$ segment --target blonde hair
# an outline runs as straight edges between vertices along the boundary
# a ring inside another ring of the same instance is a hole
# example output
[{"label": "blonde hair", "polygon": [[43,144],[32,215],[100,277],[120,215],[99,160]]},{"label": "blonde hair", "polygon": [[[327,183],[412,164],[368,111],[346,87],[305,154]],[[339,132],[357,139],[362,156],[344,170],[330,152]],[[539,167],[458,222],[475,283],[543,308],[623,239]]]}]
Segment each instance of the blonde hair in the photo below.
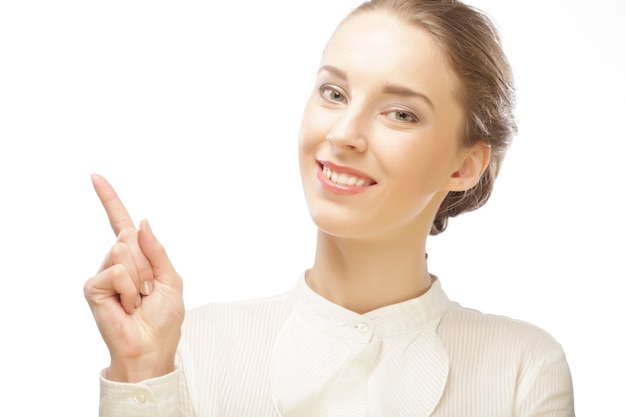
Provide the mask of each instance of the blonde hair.
[{"label": "blonde hair", "polygon": [[408,24],[416,25],[429,32],[435,41],[446,54],[461,83],[461,90],[456,93],[466,112],[462,140],[463,144],[469,147],[482,140],[491,146],[491,158],[487,168],[476,185],[466,191],[449,192],[440,206],[430,231],[431,235],[439,234],[446,229],[449,217],[453,217],[465,212],[474,210],[484,205],[490,196],[503,159],[518,128],[514,114],[516,98],[512,70],[502,48],[500,37],[493,23],[483,12],[456,0],[371,0],[360,5],[346,18],[373,11],[389,12]]}]

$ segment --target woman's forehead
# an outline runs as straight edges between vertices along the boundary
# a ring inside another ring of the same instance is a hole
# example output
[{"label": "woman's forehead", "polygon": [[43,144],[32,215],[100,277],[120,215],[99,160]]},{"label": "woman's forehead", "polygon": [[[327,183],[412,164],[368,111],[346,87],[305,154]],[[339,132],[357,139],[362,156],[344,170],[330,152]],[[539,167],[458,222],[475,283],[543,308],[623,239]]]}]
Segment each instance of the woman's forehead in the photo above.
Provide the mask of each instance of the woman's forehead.
[{"label": "woman's forehead", "polygon": [[450,64],[446,54],[427,31],[419,26],[406,23],[391,14],[383,12],[367,12],[350,17],[341,24],[331,38],[322,56],[321,66],[329,65],[343,70],[350,81],[356,81],[359,76],[365,81],[390,83],[399,84],[425,91],[432,95],[441,96],[455,95],[459,82]]}]

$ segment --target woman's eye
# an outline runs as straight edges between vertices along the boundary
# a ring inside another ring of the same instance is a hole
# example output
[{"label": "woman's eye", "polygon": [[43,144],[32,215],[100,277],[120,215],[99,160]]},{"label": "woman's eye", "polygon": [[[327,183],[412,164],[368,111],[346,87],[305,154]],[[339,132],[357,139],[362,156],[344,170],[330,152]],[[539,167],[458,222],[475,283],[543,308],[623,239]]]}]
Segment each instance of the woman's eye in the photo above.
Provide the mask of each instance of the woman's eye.
[{"label": "woman's eye", "polygon": [[413,113],[406,111],[399,110],[395,110],[387,113],[387,115],[393,118],[394,120],[402,122],[417,122],[420,120]]},{"label": "woman's eye", "polygon": [[323,86],[321,87],[320,88],[320,93],[328,100],[335,102],[345,102],[346,100],[345,96],[338,90],[332,87],[327,86]]}]

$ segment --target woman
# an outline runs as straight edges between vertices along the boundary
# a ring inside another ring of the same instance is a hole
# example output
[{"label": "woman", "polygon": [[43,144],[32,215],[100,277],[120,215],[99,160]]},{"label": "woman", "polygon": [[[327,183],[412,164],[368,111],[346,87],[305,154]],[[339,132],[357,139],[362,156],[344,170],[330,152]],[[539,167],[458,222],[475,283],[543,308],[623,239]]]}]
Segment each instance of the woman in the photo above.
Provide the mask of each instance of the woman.
[{"label": "woman", "polygon": [[145,220],[137,231],[111,186],[102,177],[92,177],[117,238],[98,274],[85,283],[85,294],[111,355],[111,363],[101,376],[101,415],[290,416],[574,416],[571,379],[562,349],[549,335],[531,325],[466,309],[448,300],[438,279],[428,272],[425,249],[427,235],[445,231],[448,217],[480,207],[488,198],[502,158],[516,129],[513,116],[514,96],[511,72],[492,25],[481,13],[457,1],[375,0],[362,4],[340,24],[323,53],[315,86],[304,111],[299,140],[299,157],[303,187],[309,211],[319,230],[314,265],[303,274],[293,292],[266,299],[201,307],[188,313],[183,324],[182,282]]}]

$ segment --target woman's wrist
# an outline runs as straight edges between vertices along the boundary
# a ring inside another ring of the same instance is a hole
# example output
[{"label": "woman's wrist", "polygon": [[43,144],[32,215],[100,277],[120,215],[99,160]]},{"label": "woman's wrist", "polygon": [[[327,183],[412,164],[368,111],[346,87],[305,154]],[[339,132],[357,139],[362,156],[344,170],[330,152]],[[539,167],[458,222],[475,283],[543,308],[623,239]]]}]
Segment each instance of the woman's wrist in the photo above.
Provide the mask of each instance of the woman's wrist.
[{"label": "woman's wrist", "polygon": [[174,358],[173,354],[166,357],[157,357],[155,354],[148,357],[137,358],[130,360],[112,360],[110,366],[106,371],[105,378],[110,381],[130,383],[135,383],[169,374],[175,370]]}]

